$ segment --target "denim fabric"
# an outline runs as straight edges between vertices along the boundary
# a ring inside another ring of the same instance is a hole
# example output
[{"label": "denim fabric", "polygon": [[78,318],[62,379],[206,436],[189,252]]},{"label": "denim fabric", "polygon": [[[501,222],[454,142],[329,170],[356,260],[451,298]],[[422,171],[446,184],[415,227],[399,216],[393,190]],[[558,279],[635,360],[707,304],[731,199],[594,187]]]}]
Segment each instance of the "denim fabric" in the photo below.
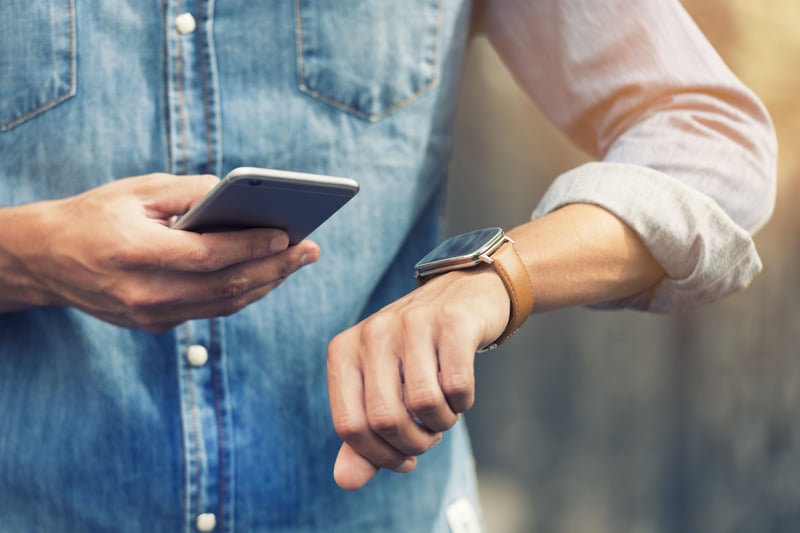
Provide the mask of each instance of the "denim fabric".
[{"label": "denim fabric", "polygon": [[75,94],[76,82],[74,0],[52,0],[32,3],[14,0],[4,3],[1,16],[3,32],[0,36],[0,96],[0,132],[9,129],[59,103]]},{"label": "denim fabric", "polygon": [[[114,179],[156,171],[221,174],[241,164],[352,176],[361,182],[361,194],[312,236],[323,249],[322,260],[295,275],[263,301],[230,318],[191,322],[160,336],[115,327],[68,308],[39,308],[0,316],[0,532],[104,531],[194,531],[199,513],[215,513],[218,531],[450,531],[444,514],[448,505],[465,497],[477,507],[473,466],[465,429],[459,428],[423,457],[416,472],[408,476],[383,472],[362,491],[348,493],[335,486],[331,472],[340,442],[333,430],[327,398],[325,366],[328,340],[360,318],[371,301],[380,302],[413,288],[412,263],[439,240],[438,220],[458,79],[469,28],[470,4],[456,0],[323,2],[311,0],[275,2],[192,0],[102,2],[98,0],[9,0],[0,7],[0,154],[0,204],[9,205],[72,195]],[[185,36],[177,32],[173,20],[183,11],[194,14],[197,30]],[[209,363],[193,368],[185,356],[192,345],[207,348]]]},{"label": "denim fabric", "polygon": [[[267,298],[228,318],[190,322],[161,336],[118,328],[69,308],[37,308],[0,315],[0,531],[195,531],[197,515],[214,512],[217,531],[448,532],[447,509],[453,502],[476,501],[473,465],[463,424],[448,432],[443,442],[420,458],[418,470],[407,476],[384,472],[358,493],[343,492],[331,480],[339,440],[332,429],[327,399],[325,365],[328,340],[364,315],[412,288],[411,265],[439,240],[439,220],[459,75],[468,35],[471,4],[465,0],[364,0],[256,2],[245,0],[3,0],[0,20],[0,205],[13,205],[73,195],[118,178],[155,172],[223,174],[236,166],[249,165],[351,176],[361,181],[361,194],[312,235],[322,248],[322,260],[291,277]],[[702,242],[727,262],[737,259],[737,243],[752,244],[727,210],[708,220],[698,215],[713,197],[723,207],[733,194],[710,180],[689,185],[692,195],[672,194],[663,209],[632,202],[622,214],[663,257],[691,242]],[[540,55],[565,65],[585,57],[618,32],[590,31],[591,47],[578,39],[553,46],[585,22],[534,10],[582,5],[579,1],[486,4],[506,21],[491,32],[525,87],[541,66]],[[570,200],[615,204],[658,183],[674,192],[674,176],[700,159],[673,165],[637,160],[640,150],[625,154],[629,164],[560,179],[542,206],[545,211]],[[625,76],[602,77],[602,91],[574,96],[575,109],[555,103],[577,85],[557,76],[537,78],[538,98],[566,131],[580,122],[569,114],[618,92]],[[749,282],[758,256],[746,246],[749,269],[693,268],[693,257],[674,258],[676,274],[692,273],[679,307],[726,272],[727,291]],[[768,120],[744,88],[725,77],[725,92],[752,104],[755,124],[740,125],[744,135],[761,132]],[[666,212],[692,217],[684,233],[653,234],[654,220]],[[720,61],[706,50],[699,59],[676,67],[675,79],[684,78]],[[666,51],[689,22],[673,19],[654,39]],[[622,176],[613,188],[568,186],[615,174]],[[175,18],[186,11],[195,16],[195,32],[176,32]],[[210,355],[206,365],[192,366],[186,356],[202,347]],[[706,136],[735,155],[737,145],[712,133]],[[677,2],[663,2],[669,12],[680,11]],[[603,5],[629,6],[621,0]],[[656,133],[672,126],[657,124]]]}]

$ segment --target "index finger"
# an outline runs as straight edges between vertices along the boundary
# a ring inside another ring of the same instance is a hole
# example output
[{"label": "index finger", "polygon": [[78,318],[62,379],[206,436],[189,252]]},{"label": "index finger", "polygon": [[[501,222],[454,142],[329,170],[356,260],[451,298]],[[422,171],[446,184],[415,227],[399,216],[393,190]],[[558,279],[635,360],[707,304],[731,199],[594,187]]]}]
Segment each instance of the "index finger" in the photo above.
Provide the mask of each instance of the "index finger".
[{"label": "index finger", "polygon": [[[174,230],[162,226],[159,243],[155,245],[155,249],[163,250],[157,259],[157,266],[166,270],[193,272],[214,272],[236,264],[262,259],[286,250],[289,245],[289,238],[284,230],[271,228],[260,228],[202,234],[184,230]],[[297,246],[316,247],[311,241],[304,241]]]}]

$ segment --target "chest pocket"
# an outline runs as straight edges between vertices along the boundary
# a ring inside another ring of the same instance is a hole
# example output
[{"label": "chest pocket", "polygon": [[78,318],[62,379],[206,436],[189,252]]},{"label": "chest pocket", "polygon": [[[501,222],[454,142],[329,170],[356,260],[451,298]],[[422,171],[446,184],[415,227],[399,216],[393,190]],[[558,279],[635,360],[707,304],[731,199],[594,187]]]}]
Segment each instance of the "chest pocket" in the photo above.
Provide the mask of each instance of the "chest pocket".
[{"label": "chest pocket", "polygon": [[2,0],[0,11],[0,131],[6,131],[51,108],[75,94],[76,83],[75,62],[75,16],[74,0]]},{"label": "chest pocket", "polygon": [[300,90],[331,105],[369,121],[376,121],[410,103],[433,87],[437,82],[440,14],[440,0],[296,0],[296,20],[298,67]]}]

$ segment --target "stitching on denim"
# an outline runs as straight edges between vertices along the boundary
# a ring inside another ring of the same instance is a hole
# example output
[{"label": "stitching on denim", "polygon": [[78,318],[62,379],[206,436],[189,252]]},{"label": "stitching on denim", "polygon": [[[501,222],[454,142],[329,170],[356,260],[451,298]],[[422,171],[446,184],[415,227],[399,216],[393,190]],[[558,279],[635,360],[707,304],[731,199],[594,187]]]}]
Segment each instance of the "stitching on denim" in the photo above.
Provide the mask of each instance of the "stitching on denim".
[{"label": "stitching on denim", "polygon": [[[162,18],[164,25],[164,33],[162,64],[162,78],[164,129],[165,139],[169,140],[171,136],[170,106],[169,103],[169,82],[168,84],[169,74],[168,62],[169,54],[169,25],[167,21],[167,0],[162,0]],[[165,142],[168,168],[173,171],[173,152],[171,142]]]},{"label": "stitching on denim", "polygon": [[193,450],[195,486],[195,497],[194,506],[195,514],[200,511],[201,480],[202,474],[201,468],[200,447],[200,431],[199,420],[195,395],[195,384],[192,375],[192,370],[187,368],[187,380],[189,393],[190,413],[194,443]]},{"label": "stitching on denim", "polygon": [[[180,152],[181,152],[180,161],[182,168],[176,169],[178,174],[186,174],[188,170],[187,139],[184,109],[185,105],[184,98],[183,71],[182,48],[181,37],[176,35],[176,71],[178,95],[179,131],[179,141],[181,145]],[[176,0],[176,12],[180,12],[182,7],[181,0]]]},{"label": "stitching on denim", "polygon": [[225,442],[224,437],[224,428],[222,418],[222,406],[221,397],[222,393],[220,387],[218,374],[221,370],[221,341],[217,341],[216,327],[216,323],[214,319],[209,319],[210,336],[211,340],[209,344],[212,348],[211,363],[211,371],[212,385],[214,396],[214,407],[218,438],[218,468],[219,476],[218,499],[218,513],[220,518],[219,523],[221,527],[220,531],[224,533],[225,527],[225,492],[226,488],[225,481],[225,471],[226,465],[224,457]]},{"label": "stitching on denim", "polygon": [[199,29],[198,36],[198,43],[201,53],[201,72],[203,96],[203,104],[205,128],[206,156],[205,172],[211,175],[213,158],[211,128],[212,129],[209,96],[210,98],[208,66],[206,62],[209,60],[209,55],[206,49],[206,43],[204,27],[206,18],[205,10],[205,4],[203,0],[198,0],[198,14],[202,25]]},{"label": "stitching on denim", "polygon": [[301,9],[300,0],[295,0],[295,14],[298,78],[298,89],[302,92],[311,96],[327,104],[371,122],[376,122],[413,102],[431,89],[438,83],[439,75],[439,63],[442,9],[441,0],[436,1],[436,18],[434,42],[433,73],[430,81],[412,94],[380,112],[371,114],[361,111],[319,91],[308,87],[305,82],[306,73],[305,69]]},{"label": "stitching on denim", "polygon": [[[194,507],[195,513],[189,514],[195,514],[200,512],[201,477],[202,477],[200,451],[200,432],[199,417],[197,411],[197,404],[195,396],[195,385],[192,374],[192,368],[186,368],[188,396],[191,424],[193,435],[193,448],[192,452],[194,463],[195,489],[195,498]],[[185,326],[185,346],[187,350],[191,343],[188,322]]]},{"label": "stitching on denim", "polygon": [[298,86],[302,92],[304,85],[305,65],[304,61],[303,36],[300,0],[295,0],[295,31],[296,51],[297,73]]},{"label": "stitching on denim", "polygon": [[7,123],[0,124],[0,131],[8,131],[37,115],[51,109],[75,95],[77,91],[77,62],[75,16],[74,0],[67,0],[69,24],[70,54],[70,73],[69,90],[65,94],[42,105],[15,119]]},{"label": "stitching on denim", "polygon": [[[182,515],[184,519],[188,518],[190,510],[189,509],[188,496],[189,492],[188,481],[189,471],[186,458],[187,452],[184,436],[186,429],[186,422],[183,416],[183,409],[182,405],[184,400],[183,393],[183,387],[181,387],[182,357],[180,350],[176,350],[178,358],[176,368],[181,401],[181,415],[180,419],[181,423],[181,436],[180,440],[181,450],[181,458],[182,484],[183,490],[181,499]],[[189,339],[188,326],[184,323],[184,340]],[[188,519],[187,524],[184,530],[188,533]],[[162,0],[162,5],[165,5],[166,0]],[[176,336],[176,345],[177,343],[177,334]]]}]

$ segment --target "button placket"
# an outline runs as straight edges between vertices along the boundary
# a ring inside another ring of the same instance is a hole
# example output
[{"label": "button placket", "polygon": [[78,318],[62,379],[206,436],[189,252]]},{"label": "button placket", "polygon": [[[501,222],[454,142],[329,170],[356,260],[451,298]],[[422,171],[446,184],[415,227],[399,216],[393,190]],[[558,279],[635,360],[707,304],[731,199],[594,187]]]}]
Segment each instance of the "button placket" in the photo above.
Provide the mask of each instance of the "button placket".
[{"label": "button placket", "polygon": [[214,52],[212,15],[214,11],[214,0],[174,0],[167,3],[166,19],[167,87],[168,136],[170,155],[170,171],[177,175],[211,173],[219,175],[222,171],[219,154],[221,143],[219,128],[219,108],[217,95],[219,88]]},{"label": "button placket", "polygon": [[[223,358],[224,342],[219,338],[221,321],[213,319],[191,321],[185,324],[176,339],[183,437],[184,532],[228,530],[232,514],[231,490],[232,482],[231,462],[226,444],[233,440],[228,433],[232,431],[226,400],[227,396]],[[214,0],[165,0],[164,16],[167,114],[167,127],[171,173],[180,174],[221,173],[219,151],[221,146],[219,131],[218,85],[213,38]]]},{"label": "button placket", "polygon": [[223,481],[228,475],[224,470],[228,466],[222,459],[221,447],[227,438],[222,434],[225,430],[220,421],[223,416],[221,400],[222,390],[218,356],[220,345],[218,320],[188,321],[183,327],[178,342],[179,371],[184,449],[184,508],[188,531],[214,531],[222,528],[227,490]]}]

